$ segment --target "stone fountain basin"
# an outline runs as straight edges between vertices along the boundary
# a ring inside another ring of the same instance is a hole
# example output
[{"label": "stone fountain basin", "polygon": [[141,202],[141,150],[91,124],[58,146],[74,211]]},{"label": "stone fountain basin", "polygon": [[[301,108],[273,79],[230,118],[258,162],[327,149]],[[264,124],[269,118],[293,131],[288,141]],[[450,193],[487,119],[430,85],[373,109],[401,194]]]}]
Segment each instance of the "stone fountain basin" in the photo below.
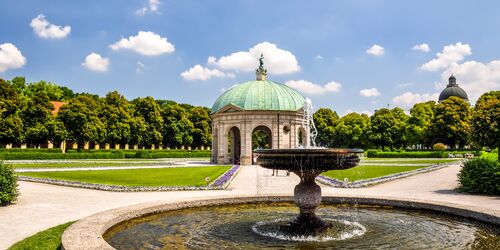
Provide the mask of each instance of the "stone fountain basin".
[{"label": "stone fountain basin", "polygon": [[303,149],[258,149],[253,151],[257,156],[257,164],[265,168],[294,171],[307,170],[313,170],[319,172],[334,170],[348,169],[356,166],[360,163],[359,154],[363,153],[363,150],[359,149],[346,149],[324,148],[307,148]]}]

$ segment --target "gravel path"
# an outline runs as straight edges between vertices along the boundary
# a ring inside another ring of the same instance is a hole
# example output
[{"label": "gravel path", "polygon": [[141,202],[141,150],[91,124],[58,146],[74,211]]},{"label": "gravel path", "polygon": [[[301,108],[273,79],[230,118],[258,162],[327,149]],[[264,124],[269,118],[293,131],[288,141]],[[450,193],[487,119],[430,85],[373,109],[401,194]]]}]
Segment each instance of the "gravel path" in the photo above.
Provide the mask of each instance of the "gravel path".
[{"label": "gravel path", "polygon": [[[263,169],[255,166],[244,166],[227,190],[207,191],[142,192],[138,193],[120,193],[74,188],[27,182],[20,182],[19,188],[22,194],[16,204],[5,207],[0,207],[0,249],[4,249],[16,242],[39,231],[70,221],[77,220],[104,210],[145,202],[166,200],[171,201],[181,201],[221,197],[268,195],[292,195],[294,186],[298,183],[299,178],[293,174],[286,176],[285,171],[280,171],[279,176],[271,176],[272,170]],[[354,189],[341,189],[323,186],[323,195],[336,196],[372,196],[392,198],[410,198],[420,200],[428,200],[454,203],[460,205],[470,205],[492,210],[500,214],[500,197],[461,194],[453,190],[457,187],[457,174],[460,168],[457,164],[438,170],[388,182],[370,187]]]}]

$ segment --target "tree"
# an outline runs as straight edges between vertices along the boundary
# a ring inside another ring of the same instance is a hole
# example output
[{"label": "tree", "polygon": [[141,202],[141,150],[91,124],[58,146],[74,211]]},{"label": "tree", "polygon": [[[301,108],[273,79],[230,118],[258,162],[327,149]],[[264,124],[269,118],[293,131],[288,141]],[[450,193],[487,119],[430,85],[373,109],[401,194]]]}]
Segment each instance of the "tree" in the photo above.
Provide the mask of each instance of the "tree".
[{"label": "tree", "polygon": [[[500,92],[500,91],[492,91],[483,94],[478,100],[474,108],[472,118],[472,137],[475,143],[481,146],[486,146],[491,148],[498,147],[498,153],[500,157]],[[498,156],[499,162],[500,158]]]},{"label": "tree", "polygon": [[153,98],[149,96],[145,98],[138,98],[133,101],[134,111],[134,115],[143,117],[144,121],[146,125],[146,130],[144,136],[143,134],[142,143],[145,145],[149,145],[158,144],[162,142],[163,136],[162,131],[163,123],[163,119],[161,111],[161,107]]},{"label": "tree", "polygon": [[322,146],[331,147],[335,144],[335,127],[336,123],[339,119],[339,118],[336,112],[328,108],[319,108],[313,115],[313,119],[316,127],[318,131],[318,135],[316,139],[317,143]]},{"label": "tree", "polygon": [[192,135],[193,139],[193,146],[197,147],[202,146],[211,145],[211,124],[210,109],[203,107],[192,107],[190,110],[190,120],[193,125]]},{"label": "tree", "polygon": [[190,113],[183,107],[176,103],[174,104],[166,104],[163,108],[162,114],[164,121],[163,133],[164,135],[164,144],[173,147],[185,146],[193,144],[193,139],[192,132],[194,128],[193,124],[190,120]]},{"label": "tree", "polygon": [[105,125],[98,116],[98,112],[101,108],[101,104],[96,96],[86,95],[80,95],[73,99],[66,105],[61,108],[58,114],[57,119],[63,123],[68,133],[68,139],[79,144],[79,146],[83,146],[84,143],[89,142],[95,142],[100,143],[104,142],[106,131]]},{"label": "tree", "polygon": [[130,126],[131,114],[131,107],[129,103],[124,96],[115,91],[109,92],[103,100],[103,104],[100,117],[102,121],[106,127],[106,142],[113,144],[125,144],[129,142],[131,138],[131,130]]},{"label": "tree", "polygon": [[19,115],[19,109],[21,108],[21,104],[19,101],[19,95],[16,91],[14,87],[6,81],[0,78],[0,144],[17,143],[21,142],[23,139],[23,123]]},{"label": "tree", "polygon": [[350,147],[363,148],[368,146],[367,135],[368,130],[370,122],[370,118],[365,114],[359,114],[354,112],[346,115],[340,118],[337,123],[335,127],[335,138],[336,146],[341,147]]},{"label": "tree", "polygon": [[469,143],[469,137],[471,129],[471,109],[468,103],[461,98],[452,96],[438,104],[436,108],[435,116],[432,127],[432,136],[435,142],[441,142],[453,147],[457,145],[461,147]]},{"label": "tree", "polygon": [[381,148],[388,147],[392,149],[397,148],[404,147],[407,142],[405,132],[408,117],[401,108],[395,108],[391,110],[384,108],[378,110],[371,116],[370,121],[371,126],[370,127],[369,138],[373,145]]},{"label": "tree", "polygon": [[23,109],[20,114],[21,119],[23,120],[24,128],[24,141],[38,146],[49,141],[50,137],[49,131],[47,127],[49,122],[54,119],[51,113],[54,107],[50,101],[49,97],[45,91],[36,91],[38,92],[33,92],[31,98],[28,99],[27,104]]},{"label": "tree", "polygon": [[435,106],[436,106],[434,101],[427,101],[429,102],[419,103],[415,104],[410,111],[411,116],[408,121],[407,131],[408,141],[411,145],[422,144],[420,145],[428,146],[432,145],[433,139],[431,135],[431,129],[435,114]]}]

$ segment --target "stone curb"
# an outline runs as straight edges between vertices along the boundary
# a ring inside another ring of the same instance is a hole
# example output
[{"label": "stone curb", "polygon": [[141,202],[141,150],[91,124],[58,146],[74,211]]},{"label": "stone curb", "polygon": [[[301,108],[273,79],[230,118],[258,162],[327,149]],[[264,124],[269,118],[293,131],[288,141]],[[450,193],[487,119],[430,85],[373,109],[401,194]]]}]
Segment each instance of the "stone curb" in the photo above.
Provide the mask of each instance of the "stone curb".
[{"label": "stone curb", "polygon": [[397,179],[408,177],[414,175],[428,172],[440,169],[451,166],[453,166],[449,164],[442,164],[438,165],[434,165],[429,167],[417,169],[412,171],[408,171],[380,177],[369,179],[351,182],[344,182],[337,179],[330,178],[322,175],[319,176],[315,179],[319,182],[326,185],[339,188],[358,188],[370,186]]},{"label": "stone curb", "polygon": [[[293,202],[293,196],[244,196],[242,197],[215,197],[210,199],[190,201],[172,202],[163,201],[146,203],[119,208],[101,212],[78,221],[69,227],[62,235],[62,243],[63,249],[70,250],[105,249],[115,249],[103,239],[103,235],[111,228],[120,223],[131,219],[173,210],[206,206],[238,204],[248,203],[269,202]],[[476,220],[493,225],[500,226],[500,212],[471,206],[467,206],[435,201],[416,200],[386,197],[341,197],[329,196],[323,198],[323,202],[334,204],[365,205],[379,205],[410,209],[419,209],[449,214]]]},{"label": "stone curb", "polygon": [[47,178],[39,178],[23,176],[19,176],[17,177],[19,181],[25,181],[41,183],[55,185],[72,187],[81,188],[91,189],[103,191],[120,192],[142,192],[165,191],[183,191],[206,190],[223,190],[227,188],[227,187],[241,169],[238,165],[236,170],[228,180],[219,186],[212,185],[216,181],[224,176],[228,172],[232,170],[235,166],[231,168],[223,174],[217,179],[212,182],[208,187],[184,186],[159,186],[155,187],[147,186],[121,186],[115,185],[97,184],[81,182],[60,180],[53,179]]}]

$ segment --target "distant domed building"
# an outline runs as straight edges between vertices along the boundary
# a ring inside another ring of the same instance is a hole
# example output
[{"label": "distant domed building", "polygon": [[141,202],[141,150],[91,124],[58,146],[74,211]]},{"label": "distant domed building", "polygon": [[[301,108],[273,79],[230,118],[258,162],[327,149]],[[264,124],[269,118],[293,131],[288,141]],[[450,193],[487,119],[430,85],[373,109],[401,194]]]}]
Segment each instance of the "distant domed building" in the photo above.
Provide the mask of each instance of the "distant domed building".
[{"label": "distant domed building", "polygon": [[252,150],[256,148],[294,148],[309,144],[309,125],[304,125],[304,112],[305,98],[295,90],[283,84],[267,80],[267,72],[263,66],[263,56],[260,57],[260,65],[256,72],[256,80],[238,84],[228,90],[219,97],[212,106],[211,114],[212,118],[212,162],[218,164],[232,164],[251,165],[253,161]]},{"label": "distant domed building", "polygon": [[467,93],[460,87],[458,85],[456,82],[456,77],[452,74],[449,78],[449,82],[445,89],[440,93],[439,98],[439,102],[443,102],[442,101],[447,99],[452,96],[455,96],[460,98],[466,101],[469,101]]}]

